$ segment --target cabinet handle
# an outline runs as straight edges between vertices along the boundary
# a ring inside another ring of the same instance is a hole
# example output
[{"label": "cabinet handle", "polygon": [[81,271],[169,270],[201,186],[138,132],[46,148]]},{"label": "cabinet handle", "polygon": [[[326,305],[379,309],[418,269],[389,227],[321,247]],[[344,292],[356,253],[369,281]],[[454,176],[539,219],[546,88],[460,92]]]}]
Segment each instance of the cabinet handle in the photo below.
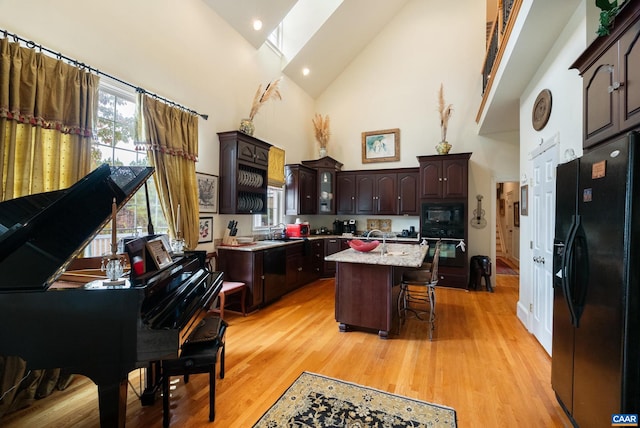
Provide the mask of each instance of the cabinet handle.
[{"label": "cabinet handle", "polygon": [[443,180],[440,176],[439,181],[443,181]]},{"label": "cabinet handle", "polygon": [[446,176],[444,179],[444,181],[447,181],[448,180]]},{"label": "cabinet handle", "polygon": [[400,200],[401,198],[399,195],[397,199]]},{"label": "cabinet handle", "polygon": [[338,241],[336,240],[329,240],[330,243],[335,243]]},{"label": "cabinet handle", "polygon": [[608,93],[611,93],[617,90],[621,87],[624,86],[624,82],[613,82],[613,84],[612,85],[608,87]]},{"label": "cabinet handle", "polygon": [[296,270],[301,271],[302,271],[302,267],[300,267]]}]

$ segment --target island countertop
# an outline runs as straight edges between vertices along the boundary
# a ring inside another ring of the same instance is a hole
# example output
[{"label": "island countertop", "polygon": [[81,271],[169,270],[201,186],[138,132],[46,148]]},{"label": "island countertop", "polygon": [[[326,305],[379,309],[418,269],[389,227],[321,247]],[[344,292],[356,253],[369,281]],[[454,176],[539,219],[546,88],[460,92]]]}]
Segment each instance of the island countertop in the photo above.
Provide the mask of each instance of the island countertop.
[{"label": "island countertop", "polygon": [[428,246],[424,245],[400,244],[391,244],[387,243],[387,254],[382,255],[382,244],[370,252],[360,252],[350,248],[325,257],[325,261],[335,262],[365,264],[407,267],[421,267],[428,250]]}]

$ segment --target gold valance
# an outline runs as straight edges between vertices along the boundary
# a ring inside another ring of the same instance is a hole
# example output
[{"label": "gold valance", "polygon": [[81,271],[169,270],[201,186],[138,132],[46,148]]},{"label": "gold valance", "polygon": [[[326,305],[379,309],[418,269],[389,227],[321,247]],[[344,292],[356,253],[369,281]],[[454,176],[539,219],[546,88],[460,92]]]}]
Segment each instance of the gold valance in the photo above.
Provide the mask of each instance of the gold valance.
[{"label": "gold valance", "polygon": [[269,151],[268,179],[268,185],[271,186],[280,187],[284,186],[285,182],[284,175],[285,155],[285,151],[277,147],[272,146]]}]

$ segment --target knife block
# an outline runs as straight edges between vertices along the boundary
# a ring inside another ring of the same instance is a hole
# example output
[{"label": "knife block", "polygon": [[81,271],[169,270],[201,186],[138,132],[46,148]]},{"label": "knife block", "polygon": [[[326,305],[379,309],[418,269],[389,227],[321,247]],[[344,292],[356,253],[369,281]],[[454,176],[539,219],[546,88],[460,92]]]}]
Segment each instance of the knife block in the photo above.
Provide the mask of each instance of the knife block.
[{"label": "knife block", "polygon": [[230,235],[230,230],[226,229],[223,236],[222,243],[225,245],[238,245],[237,239],[235,237],[231,236]]}]

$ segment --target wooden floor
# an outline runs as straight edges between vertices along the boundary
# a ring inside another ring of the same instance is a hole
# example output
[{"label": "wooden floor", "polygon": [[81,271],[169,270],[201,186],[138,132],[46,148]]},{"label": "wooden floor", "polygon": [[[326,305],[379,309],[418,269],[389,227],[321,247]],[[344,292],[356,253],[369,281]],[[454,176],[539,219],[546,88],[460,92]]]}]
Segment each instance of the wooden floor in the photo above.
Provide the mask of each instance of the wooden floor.
[{"label": "wooden floor", "polygon": [[[187,385],[179,378],[171,397],[172,427],[251,427],[303,371],[313,372],[426,401],[452,407],[457,410],[458,427],[561,427],[570,425],[556,400],[550,384],[550,358],[516,318],[518,276],[499,275],[494,293],[437,288],[437,323],[433,342],[429,341],[425,323],[414,319],[407,321],[400,335],[382,341],[375,333],[354,331],[340,334],[334,315],[334,283],[332,279],[316,281],[292,293],[261,311],[245,317],[232,314],[228,315],[226,377],[217,381],[216,421],[208,425],[208,375],[193,375]],[[66,391],[58,392],[26,409],[7,416],[0,424],[6,428],[25,427],[99,427],[97,389],[87,378],[78,377]],[[130,386],[127,413],[127,427],[160,427],[162,416],[161,399],[152,406],[141,407],[134,391]],[[138,389],[138,371],[131,374],[131,382]]]}]

